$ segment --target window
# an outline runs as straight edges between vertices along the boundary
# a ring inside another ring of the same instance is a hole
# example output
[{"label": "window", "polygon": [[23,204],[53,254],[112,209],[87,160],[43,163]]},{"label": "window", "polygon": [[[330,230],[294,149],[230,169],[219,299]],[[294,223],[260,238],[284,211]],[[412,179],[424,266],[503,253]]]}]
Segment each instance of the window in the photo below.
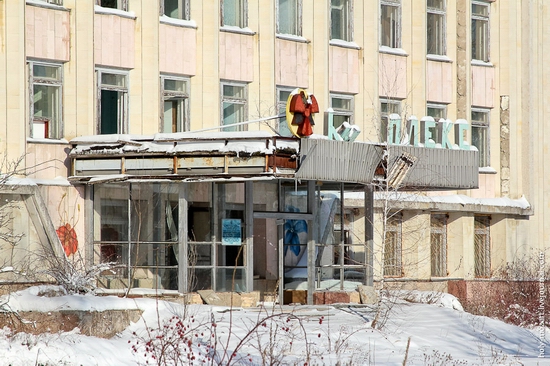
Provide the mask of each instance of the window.
[{"label": "window", "polygon": [[490,166],[489,141],[489,111],[480,109],[478,110],[472,108],[471,117],[471,123],[472,145],[478,149],[479,153],[479,167],[486,167]]},{"label": "window", "polygon": [[[288,99],[293,89],[277,88],[277,108],[279,116],[286,113],[286,108]],[[278,118],[278,131],[281,136],[289,137],[293,136],[288,126],[288,123],[286,117]]]},{"label": "window", "polygon": [[348,122],[349,124],[353,124],[354,98],[353,96],[347,95],[342,95],[330,94],[330,108],[332,108],[334,112],[333,125],[336,129],[345,122]]},{"label": "window", "polygon": [[447,215],[433,214],[431,216],[430,236],[431,246],[431,276],[438,277],[443,277],[447,276]]},{"label": "window", "polygon": [[475,277],[490,277],[491,273],[490,232],[490,216],[475,216],[474,221],[474,255]]},{"label": "window", "polygon": [[445,39],[446,27],[446,0],[427,0],[427,53],[435,55],[446,55],[446,43]]},{"label": "window", "polygon": [[31,118],[30,135],[34,138],[46,138],[59,139],[63,137],[62,118],[62,66],[57,64],[49,64],[33,62],[29,62],[30,80],[29,93],[30,91],[31,109],[30,114]]},{"label": "window", "polygon": [[392,48],[401,48],[401,5],[400,0],[382,0],[381,3],[380,17],[381,21],[380,38],[380,45]]},{"label": "window", "polygon": [[472,1],[471,37],[472,47],[472,59],[489,62],[489,3]]},{"label": "window", "polygon": [[401,102],[397,100],[381,99],[380,100],[381,127],[380,132],[380,142],[388,142],[388,119],[390,114],[396,114],[401,115]]},{"label": "window", "polygon": [[[221,84],[222,93],[222,125],[230,125],[246,121],[247,117],[247,88],[245,84],[227,83],[225,82]],[[223,131],[241,131],[246,129],[243,125],[223,129]]]},{"label": "window", "polygon": [[288,34],[292,35],[301,36],[302,34],[302,0],[278,0],[277,5],[277,33],[282,34]]},{"label": "window", "polygon": [[189,96],[188,87],[189,83],[187,79],[171,77],[161,77],[161,84],[163,99],[163,112],[161,120],[161,126],[160,131],[164,133],[171,133],[187,131],[189,130],[189,114],[188,110]]},{"label": "window", "polygon": [[161,15],[165,15],[169,17],[178,19],[189,20],[190,18],[189,0],[162,0],[161,3]]},{"label": "window", "polygon": [[352,0],[331,0],[330,4],[331,30],[331,39],[337,39],[347,41],[352,41],[353,39],[352,33],[353,27],[352,4]]},{"label": "window", "polygon": [[96,4],[102,7],[109,8],[117,9],[125,11],[129,10],[128,9],[128,0],[96,0]]},{"label": "window", "polygon": [[221,16],[222,25],[234,26],[238,27],[243,28],[247,27],[247,0],[222,0],[221,4],[222,8],[222,18]]},{"label": "window", "polygon": [[401,234],[402,222],[402,216],[398,213],[392,213],[387,219],[386,226],[386,230],[384,246],[384,253],[383,260],[384,266],[383,270],[385,276],[399,277],[402,276],[402,238]]},{"label": "window", "polygon": [[62,6],[63,4],[63,0],[41,0],[49,4],[57,5]]},{"label": "window", "polygon": [[[433,117],[436,122],[442,119],[446,119],[447,115],[447,106],[439,104],[427,104],[427,116]],[[442,133],[441,125],[435,125],[437,126],[429,129],[432,135],[432,139],[437,143],[442,143],[441,133]]]},{"label": "window", "polygon": [[127,132],[127,105],[128,95],[127,74],[110,70],[97,70],[98,88],[98,134],[118,134]]}]

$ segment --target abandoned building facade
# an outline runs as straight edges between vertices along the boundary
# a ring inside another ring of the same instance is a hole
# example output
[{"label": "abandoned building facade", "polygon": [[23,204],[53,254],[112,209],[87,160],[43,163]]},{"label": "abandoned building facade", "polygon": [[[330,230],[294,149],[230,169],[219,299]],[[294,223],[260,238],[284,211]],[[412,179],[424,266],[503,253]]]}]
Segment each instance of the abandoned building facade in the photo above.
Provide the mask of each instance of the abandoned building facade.
[{"label": "abandoned building facade", "polygon": [[[487,0],[368,1],[348,0],[0,0],[0,142],[3,155],[2,208],[1,263],[1,282],[27,282],[38,265],[31,257],[45,247],[87,267],[112,262],[112,269],[99,274],[97,286],[114,292],[133,287],[183,293],[203,289],[244,292],[303,288],[310,290],[344,290],[360,284],[376,284],[381,280],[446,291],[448,280],[492,279],[506,263],[538,257],[549,247],[544,215],[550,203],[544,160],[548,153],[546,121],[547,54],[549,9],[545,1]],[[313,135],[297,137],[287,116],[287,103],[300,89],[316,96]]]}]

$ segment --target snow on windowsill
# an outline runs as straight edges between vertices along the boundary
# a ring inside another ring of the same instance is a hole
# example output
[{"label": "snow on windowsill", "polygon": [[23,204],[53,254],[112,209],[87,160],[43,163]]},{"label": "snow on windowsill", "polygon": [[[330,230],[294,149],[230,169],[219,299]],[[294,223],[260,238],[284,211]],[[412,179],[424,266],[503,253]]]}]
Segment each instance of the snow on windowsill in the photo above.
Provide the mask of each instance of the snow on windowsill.
[{"label": "snow on windowsill", "polygon": [[472,61],[471,59],[471,65],[474,66],[492,67],[494,66],[491,62],[487,62],[480,60],[473,59]]},{"label": "snow on windowsill", "polygon": [[47,2],[43,0],[26,0],[26,4],[31,5],[58,10],[68,11],[70,10],[61,5],[53,4]]},{"label": "snow on windowsill", "polygon": [[337,39],[333,39],[328,43],[331,45],[336,46],[353,49],[361,49],[361,47],[357,44],[355,42],[351,42]]},{"label": "snow on windowsill", "polygon": [[256,33],[249,28],[247,27],[243,28],[236,26],[224,25],[220,27],[220,31],[227,32],[242,34],[247,35],[255,35]]},{"label": "snow on windowsill", "polygon": [[482,174],[496,174],[497,172],[494,168],[490,167],[479,167],[479,173]]},{"label": "snow on windowsill", "polygon": [[379,52],[381,53],[397,55],[402,56],[408,56],[408,54],[404,49],[398,48],[393,48],[386,46],[380,46],[379,48]]},{"label": "snow on windowsill", "polygon": [[292,41],[294,41],[304,43],[309,43],[310,41],[304,37],[290,34],[285,34],[277,33],[276,36],[276,38]]},{"label": "snow on windowsill", "polygon": [[58,139],[38,138],[34,138],[28,137],[27,140],[28,143],[50,144],[69,144],[69,142],[65,139]]},{"label": "snow on windowsill", "polygon": [[449,56],[443,55],[427,54],[427,60],[433,61],[446,62],[450,63],[454,62],[448,57]]},{"label": "snow on windowsill", "polygon": [[163,15],[159,17],[159,19],[160,23],[172,25],[189,28],[193,28],[196,29],[197,25],[195,21],[193,20],[188,20],[180,19],[169,17],[165,15]]},{"label": "snow on windowsill", "polygon": [[111,8],[102,7],[98,5],[95,5],[94,8],[95,13],[99,14],[114,15],[119,15],[119,16],[131,19],[136,19],[136,16],[134,12]]}]

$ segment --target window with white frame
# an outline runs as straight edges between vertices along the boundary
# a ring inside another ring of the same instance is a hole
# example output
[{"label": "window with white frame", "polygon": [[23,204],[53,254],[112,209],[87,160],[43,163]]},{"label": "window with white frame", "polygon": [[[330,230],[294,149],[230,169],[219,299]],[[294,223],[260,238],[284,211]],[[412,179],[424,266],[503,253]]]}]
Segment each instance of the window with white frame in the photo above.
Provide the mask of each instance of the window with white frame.
[{"label": "window with white frame", "polygon": [[97,69],[98,91],[98,124],[97,128],[99,134],[114,134],[127,133],[128,125],[127,115],[128,103],[128,75],[124,72],[111,70]]},{"label": "window with white frame", "polygon": [[330,3],[331,39],[335,39],[347,41],[353,41],[353,5],[352,0],[331,0]]},{"label": "window with white frame", "polygon": [[333,125],[336,129],[345,122],[348,122],[349,124],[353,124],[354,108],[354,95],[334,94],[330,94],[330,107],[333,111]]},{"label": "window with white frame", "polygon": [[431,276],[436,277],[443,277],[447,276],[447,215],[443,214],[432,214],[431,217],[430,233],[431,255]]},{"label": "window with white frame", "polygon": [[446,55],[446,0],[427,0],[427,54],[440,55]]},{"label": "window with white frame", "polygon": [[472,13],[471,14],[471,45],[472,59],[488,62],[490,57],[489,52],[489,16],[490,4],[486,2],[476,1],[472,1],[471,6]]},{"label": "window with white frame", "polygon": [[[286,114],[286,110],[288,99],[293,89],[278,87],[277,90],[277,109],[279,115]],[[293,136],[288,126],[288,123],[286,117],[282,117],[278,119],[278,123],[277,130],[281,136],[289,137]]]},{"label": "window with white frame", "polygon": [[222,11],[221,12],[221,25],[235,26],[238,27],[243,28],[247,27],[247,0],[221,0]]},{"label": "window with white frame", "polygon": [[471,116],[471,131],[472,145],[478,149],[479,153],[479,167],[486,167],[490,166],[489,136],[489,110],[481,109],[472,109]]},{"label": "window with white frame", "polygon": [[96,0],[96,4],[102,7],[108,8],[117,9],[125,11],[128,11],[128,0]]},{"label": "window with white frame", "polygon": [[288,34],[292,35],[301,36],[302,34],[302,0],[277,0],[277,33],[282,34]]},{"label": "window with white frame", "polygon": [[397,100],[385,99],[380,99],[380,114],[381,118],[380,131],[380,142],[388,142],[388,119],[390,114],[396,114],[401,115],[401,101]]},{"label": "window with white frame", "polygon": [[185,78],[168,76],[161,76],[161,84],[163,99],[163,111],[161,121],[161,126],[160,131],[164,133],[172,133],[188,131],[189,129],[189,114],[188,110],[189,100],[189,80]]},{"label": "window with white frame", "polygon": [[475,277],[491,277],[491,262],[490,239],[490,216],[474,216],[474,265]]},{"label": "window with white frame", "polygon": [[[429,103],[427,106],[427,116],[433,117],[436,122],[442,119],[446,119],[447,115],[447,105],[441,104]],[[442,139],[441,138],[442,129],[440,124],[435,127],[430,128],[431,135],[433,140],[437,143],[441,143]]]},{"label": "window with white frame", "polygon": [[380,7],[380,22],[381,20],[380,28],[380,45],[392,48],[401,48],[401,0],[381,0]]},{"label": "window with white frame", "polygon": [[62,66],[59,64],[50,64],[31,61],[29,63],[30,85],[29,89],[30,93],[31,107],[30,115],[31,117],[30,136],[34,138],[44,138],[59,139],[63,137],[62,113]]},{"label": "window with white frame", "polygon": [[[234,124],[246,121],[247,117],[247,88],[246,84],[227,82],[221,82],[221,106],[222,110],[221,113],[222,119],[221,124],[225,126]],[[246,129],[246,127],[242,125],[239,126],[224,128],[223,131],[241,131]]]},{"label": "window with white frame", "polygon": [[161,15],[165,15],[171,18],[186,20],[189,20],[190,18],[189,0],[161,0]]},{"label": "window with white frame", "polygon": [[399,277],[403,275],[402,262],[402,215],[399,213],[391,213],[387,218],[385,230],[384,252],[383,261],[384,266],[383,268],[384,276],[395,277]]}]

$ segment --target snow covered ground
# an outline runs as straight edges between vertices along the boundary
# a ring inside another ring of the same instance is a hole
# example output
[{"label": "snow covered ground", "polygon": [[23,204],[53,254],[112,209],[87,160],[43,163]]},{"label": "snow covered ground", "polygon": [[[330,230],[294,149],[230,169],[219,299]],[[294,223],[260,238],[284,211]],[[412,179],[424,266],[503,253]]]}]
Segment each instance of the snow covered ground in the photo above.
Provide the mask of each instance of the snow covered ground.
[{"label": "snow covered ground", "polygon": [[[82,335],[78,329],[63,333],[34,335],[23,333],[15,334],[6,328],[0,331],[0,365],[130,365],[155,364],[159,357],[176,355],[182,359],[196,357],[192,364],[208,364],[208,356],[222,364],[261,365],[269,361],[280,361],[281,365],[304,364],[309,358],[309,365],[334,365],[338,363],[356,365],[402,365],[405,358],[408,365],[548,365],[550,361],[540,357],[541,351],[550,357],[550,343],[545,341],[541,344],[539,329],[525,329],[484,317],[474,316],[461,310],[460,303],[450,295],[436,296],[432,293],[407,294],[407,301],[398,298],[386,303],[389,316],[380,318],[377,324],[383,324],[382,330],[372,329],[371,324],[376,315],[375,308],[361,305],[311,306],[269,306],[249,309],[191,305],[186,307],[173,303],[148,299],[134,299],[87,295],[39,296],[46,290],[57,290],[53,288],[35,287],[0,298],[0,305],[4,310],[49,312],[61,310],[143,309],[142,318],[112,339],[105,339]],[[175,353],[174,343],[178,345],[179,354]],[[410,302],[428,302],[432,304]]]}]

